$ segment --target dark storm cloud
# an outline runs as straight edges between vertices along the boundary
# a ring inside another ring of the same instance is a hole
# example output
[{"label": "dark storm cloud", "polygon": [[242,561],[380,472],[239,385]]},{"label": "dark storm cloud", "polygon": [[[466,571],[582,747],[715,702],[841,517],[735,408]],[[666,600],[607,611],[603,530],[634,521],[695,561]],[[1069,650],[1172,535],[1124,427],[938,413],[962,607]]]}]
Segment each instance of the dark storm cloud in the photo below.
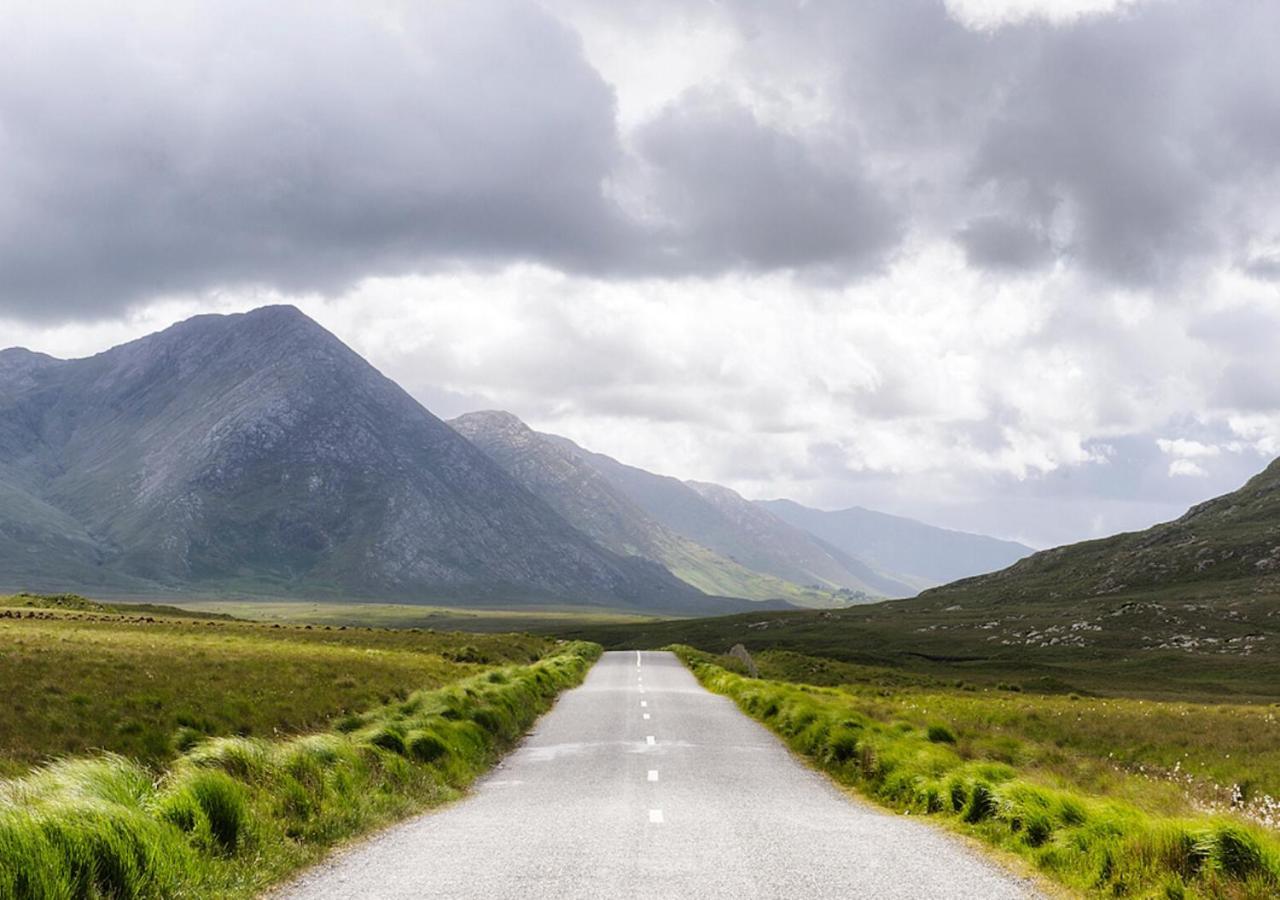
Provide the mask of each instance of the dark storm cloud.
[{"label": "dark storm cloud", "polygon": [[361,4],[302,6],[271,4],[152,7],[136,15],[79,13],[67,18],[33,8],[0,17],[0,309],[35,316],[110,310],[146,294],[259,282],[289,290],[332,289],[362,276],[406,271],[438,258],[533,256],[576,267],[607,256],[626,228],[600,190],[618,155],[612,91],[583,59],[577,34],[530,5],[512,2],[419,4],[393,11]]},{"label": "dark storm cloud", "polygon": [[[879,269],[907,234],[958,242],[972,265],[993,270],[1035,270],[1057,257],[1104,282],[1175,289],[1196,266],[1238,259],[1257,278],[1271,277],[1274,255],[1249,243],[1272,222],[1280,152],[1280,67],[1269,45],[1280,28],[1280,4],[1165,0],[1055,26],[1039,20],[986,32],[964,27],[938,0],[676,3],[648,8],[645,18],[686,24],[707,19],[738,37],[736,63],[713,83],[684,92],[632,131],[619,132],[613,87],[587,62],[572,13],[519,0],[432,4],[163,4],[105,8],[14,4],[0,11],[0,313],[33,319],[106,314],[158,294],[251,285],[333,293],[367,276],[429,271],[444,265],[537,260],[563,270],[618,278],[812,269],[850,280]],[[743,98],[762,97],[785,109],[797,84],[827,101],[826,115],[782,125]]]},{"label": "dark storm cloud", "polygon": [[635,138],[636,148],[654,172],[655,201],[670,223],[661,232],[666,258],[676,265],[771,269],[829,265],[860,267],[874,264],[899,238],[898,216],[862,172],[856,158],[844,153],[827,162],[797,138],[763,126],[751,111],[723,97],[691,91],[640,129]]},{"label": "dark storm cloud", "polygon": [[1033,228],[995,216],[983,216],[970,221],[956,235],[970,264],[984,269],[1013,270],[1032,269],[1043,265],[1052,259],[1052,250],[1043,235]]},{"label": "dark storm cloud", "polygon": [[[1034,20],[989,32],[967,29],[934,0],[875,0],[854,4],[818,1],[784,15],[776,5],[737,3],[733,7],[743,30],[768,49],[761,58],[826,59],[836,76],[848,128],[860,135],[871,154],[898,164],[917,227],[957,234],[973,263],[1006,266],[1039,260],[1044,249],[1027,238],[1042,233],[1070,263],[1109,282],[1140,286],[1176,287],[1189,268],[1243,247],[1249,236],[1273,220],[1280,152],[1280,65],[1271,45],[1280,25],[1280,5],[1242,1],[1152,0],[1113,14],[1086,16],[1065,25]],[[1023,234],[992,224],[1014,221],[1035,226]]]}]

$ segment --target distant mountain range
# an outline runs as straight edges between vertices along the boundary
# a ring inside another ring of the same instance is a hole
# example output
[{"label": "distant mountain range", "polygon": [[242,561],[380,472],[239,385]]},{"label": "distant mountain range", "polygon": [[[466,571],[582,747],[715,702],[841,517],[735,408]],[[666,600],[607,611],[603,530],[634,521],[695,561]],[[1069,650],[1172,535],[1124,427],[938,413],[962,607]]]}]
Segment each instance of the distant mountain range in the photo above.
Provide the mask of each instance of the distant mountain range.
[{"label": "distant mountain range", "polygon": [[753,504],[727,488],[657,476],[528,428],[506,413],[475,413],[446,425],[321,327],[292,307],[270,307],[237,316],[201,316],[87,359],[62,360],[16,348],[0,352],[0,587],[144,595],[298,596],[496,604],[584,604],[655,613],[702,615],[745,609],[743,598],[825,606],[914,593],[919,587],[1002,564],[1025,548],[860,510],[829,514],[793,505]]},{"label": "distant mountain range", "polygon": [[1002,569],[1031,554],[1033,549],[1020,543],[930,526],[914,520],[857,507],[834,511],[812,509],[789,500],[759,501],[766,510],[795,527],[803,529],[849,554],[855,555],[880,571],[899,573],[899,577],[920,589],[941,584],[980,573]]},{"label": "distant mountain range", "polygon": [[1023,545],[936,528],[915,521],[859,509],[831,512],[810,509],[788,501],[754,503],[723,486],[657,475],[583,448],[563,437],[536,432],[509,413],[490,411],[467,414],[449,422],[515,478],[591,537],[617,552],[647,556],[699,589],[756,599],[779,597],[808,606],[842,605],[886,597],[904,597],[947,579],[1002,567],[1032,551]]}]

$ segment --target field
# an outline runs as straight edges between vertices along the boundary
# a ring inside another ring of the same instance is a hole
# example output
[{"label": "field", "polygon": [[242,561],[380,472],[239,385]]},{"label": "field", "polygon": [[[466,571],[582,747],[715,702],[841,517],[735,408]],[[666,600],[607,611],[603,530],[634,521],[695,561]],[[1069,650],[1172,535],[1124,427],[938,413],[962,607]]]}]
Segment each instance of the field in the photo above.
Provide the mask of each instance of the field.
[{"label": "field", "polygon": [[7,779],[0,781],[0,897],[250,897],[316,859],[335,843],[456,797],[547,709],[560,691],[579,682],[599,652],[598,646],[525,635],[444,633],[362,627],[248,622],[161,607],[113,606],[69,598],[18,597],[0,606],[0,675],[9,696],[0,710],[0,757]]},{"label": "field", "polygon": [[729,696],[837,779],[901,811],[928,816],[1018,855],[1067,886],[1090,894],[1143,896],[1274,897],[1280,889],[1280,708],[1271,705],[1215,704],[1026,693],[1007,683],[1003,688],[944,682],[930,676],[856,665],[783,651],[765,651],[754,658],[760,678],[745,677],[742,662],[686,648],[680,652],[707,686]]},{"label": "field", "polygon": [[414,628],[482,633],[532,632],[546,634],[578,627],[593,627],[605,625],[632,625],[655,621],[654,617],[583,607],[533,607],[517,610],[449,607],[401,603],[351,602],[314,602],[295,600],[243,600],[169,600],[173,607],[195,615],[226,615],[269,623],[362,626],[401,629]]},{"label": "field", "polygon": [[563,628],[561,635],[596,641],[607,647],[656,648],[679,642],[718,654],[741,642],[749,651],[786,650],[810,656],[992,687],[1010,682],[1030,692],[1237,702],[1280,702],[1280,598],[1241,593],[1239,601],[1217,597],[1211,603],[1197,594],[1165,594],[1117,595],[1065,604],[968,601],[960,605],[922,598],[820,612],[763,612],[707,619],[593,624]]},{"label": "field", "polygon": [[301,733],[325,726],[334,717],[406,696],[408,691],[442,685],[495,665],[532,662],[552,646],[551,640],[532,636],[465,634],[345,626],[260,624],[219,618],[193,619],[134,607],[36,608],[14,600],[0,602],[0,682],[6,685],[6,702],[0,705],[0,776],[17,774],[48,758],[106,749],[149,764],[164,762],[200,736],[234,735],[270,737]]}]

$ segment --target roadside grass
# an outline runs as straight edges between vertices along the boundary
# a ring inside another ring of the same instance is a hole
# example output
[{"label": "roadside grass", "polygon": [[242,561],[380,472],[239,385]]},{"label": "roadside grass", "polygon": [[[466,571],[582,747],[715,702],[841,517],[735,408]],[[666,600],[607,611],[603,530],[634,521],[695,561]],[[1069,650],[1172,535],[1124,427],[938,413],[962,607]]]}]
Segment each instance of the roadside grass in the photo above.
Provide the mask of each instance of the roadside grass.
[{"label": "roadside grass", "polygon": [[1033,693],[1012,682],[999,687],[935,679],[814,658],[784,651],[765,651],[754,658],[762,678],[839,688],[855,711],[882,721],[901,721],[923,729],[937,723],[953,732],[962,755],[1012,764],[1056,785],[1125,799],[1153,812],[1176,814],[1193,808],[1230,810],[1269,827],[1280,828],[1280,705],[1270,704],[1212,703]]},{"label": "roadside grass", "polygon": [[785,739],[792,748],[839,781],[900,812],[940,819],[950,827],[1021,856],[1050,878],[1087,895],[1177,898],[1206,897],[1248,900],[1280,896],[1280,836],[1243,818],[1243,810],[1203,811],[1177,771],[1153,776],[1133,768],[1136,760],[1180,760],[1198,739],[1208,743],[1194,759],[1207,763],[1227,753],[1240,761],[1235,769],[1225,759],[1223,772],[1236,776],[1254,772],[1260,784],[1273,784],[1277,773],[1275,709],[1194,709],[1195,705],[968,692],[961,687],[857,685],[822,687],[767,679],[800,665],[796,659],[771,660],[768,653],[756,658],[763,677],[755,680],[731,670],[737,662],[680,645],[673,648],[705,686],[730,698]]},{"label": "roadside grass", "polygon": [[601,651],[597,645],[574,643],[556,648],[534,663],[494,668],[444,686],[408,693],[390,703],[340,718],[331,730],[282,740],[241,737],[204,738],[175,759],[157,779],[147,767],[116,754],[54,762],[0,785],[0,897],[45,898],[92,897],[132,898],[253,896],[314,860],[335,843],[454,798],[522,734],[562,690],[579,683]]},{"label": "roadside grass", "polygon": [[532,662],[554,645],[550,639],[526,635],[489,635],[331,626],[289,625],[169,617],[165,615],[55,605],[33,608],[0,598],[0,680],[6,695],[0,706],[0,777],[18,775],[49,759],[98,751],[115,752],[150,766],[164,764],[204,737],[237,735],[273,738],[322,728],[334,717],[406,697],[410,689],[436,687],[496,665]]}]

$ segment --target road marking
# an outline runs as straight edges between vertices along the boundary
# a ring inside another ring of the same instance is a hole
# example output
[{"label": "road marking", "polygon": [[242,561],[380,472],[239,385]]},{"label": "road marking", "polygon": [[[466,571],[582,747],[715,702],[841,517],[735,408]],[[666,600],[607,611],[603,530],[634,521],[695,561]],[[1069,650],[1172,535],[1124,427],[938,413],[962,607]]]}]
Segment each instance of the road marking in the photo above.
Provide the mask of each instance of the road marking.
[{"label": "road marking", "polygon": [[643,715],[643,719],[645,720],[649,720],[650,718],[650,714],[648,713],[644,713]]},{"label": "road marking", "polygon": [[636,660],[637,668],[641,667],[641,652],[637,650],[636,653]]},{"label": "road marking", "polygon": [[656,741],[654,736],[651,735],[646,737],[646,741],[647,745],[652,746],[656,744]]},{"label": "road marking", "polygon": [[656,782],[659,780],[658,775],[658,770],[648,770],[648,775],[647,780],[650,782]]},{"label": "road marking", "polygon": [[641,699],[640,704],[641,708],[647,707],[647,701]]},{"label": "road marking", "polygon": [[644,688],[642,684],[639,688],[639,693],[643,694],[644,692]]},{"label": "road marking", "polygon": [[651,809],[649,812],[649,819],[650,823],[660,824],[664,821],[662,809]]}]

